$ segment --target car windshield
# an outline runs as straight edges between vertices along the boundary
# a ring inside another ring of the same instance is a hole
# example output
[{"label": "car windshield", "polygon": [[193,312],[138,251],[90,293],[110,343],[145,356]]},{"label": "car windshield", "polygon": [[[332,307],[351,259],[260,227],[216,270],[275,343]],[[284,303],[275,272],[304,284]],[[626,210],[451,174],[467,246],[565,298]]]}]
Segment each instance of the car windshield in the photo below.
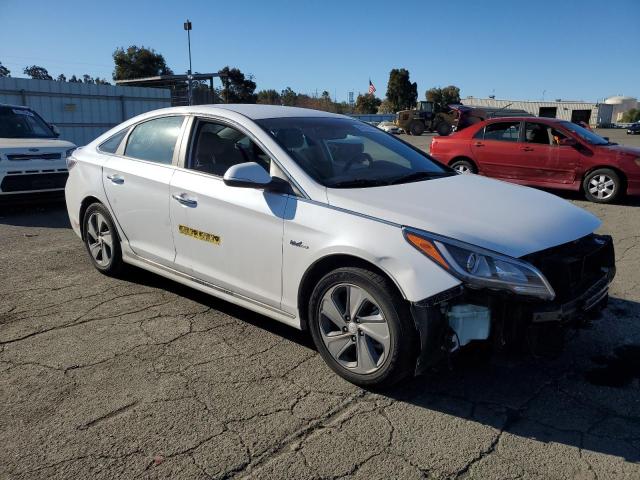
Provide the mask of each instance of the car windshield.
[{"label": "car windshield", "polygon": [[343,118],[271,118],[257,121],[290,155],[310,176],[323,185],[332,188],[359,188],[388,185],[433,179],[456,174],[452,170],[438,163],[427,155],[417,150],[377,128],[360,121]]},{"label": "car windshield", "polygon": [[603,138],[589,130],[576,124],[569,122],[561,122],[561,125],[570,131],[577,135],[585,141],[592,145],[608,145],[609,141]]},{"label": "car windshield", "polygon": [[0,138],[54,138],[55,134],[46,122],[45,122],[35,113],[28,109],[15,107],[0,107]]}]

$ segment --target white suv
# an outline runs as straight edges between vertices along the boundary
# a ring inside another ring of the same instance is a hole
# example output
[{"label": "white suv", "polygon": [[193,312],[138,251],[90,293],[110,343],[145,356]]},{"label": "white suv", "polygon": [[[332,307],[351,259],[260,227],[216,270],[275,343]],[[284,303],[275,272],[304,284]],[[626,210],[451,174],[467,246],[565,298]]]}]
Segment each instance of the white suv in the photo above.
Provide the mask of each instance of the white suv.
[{"label": "white suv", "polygon": [[43,120],[36,112],[27,107],[0,104],[0,197],[18,194],[63,191],[68,175],[66,159],[76,147],[73,143],[58,139],[57,129]]}]

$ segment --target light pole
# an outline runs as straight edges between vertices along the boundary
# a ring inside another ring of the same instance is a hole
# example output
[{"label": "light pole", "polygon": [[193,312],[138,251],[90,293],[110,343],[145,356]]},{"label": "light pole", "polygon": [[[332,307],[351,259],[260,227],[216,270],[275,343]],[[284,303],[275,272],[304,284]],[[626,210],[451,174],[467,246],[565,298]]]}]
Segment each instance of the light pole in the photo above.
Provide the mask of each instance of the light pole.
[{"label": "light pole", "polygon": [[187,32],[188,38],[188,47],[189,59],[188,82],[188,102],[190,106],[192,103],[192,66],[191,57],[190,36],[190,32],[192,29],[192,24],[188,18],[184,24],[184,28]]}]

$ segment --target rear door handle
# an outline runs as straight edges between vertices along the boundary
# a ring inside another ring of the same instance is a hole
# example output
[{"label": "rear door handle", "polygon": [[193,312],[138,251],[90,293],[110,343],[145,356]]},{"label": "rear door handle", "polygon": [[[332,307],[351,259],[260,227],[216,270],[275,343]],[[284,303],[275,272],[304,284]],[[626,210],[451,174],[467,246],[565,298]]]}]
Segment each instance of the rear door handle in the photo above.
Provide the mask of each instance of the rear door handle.
[{"label": "rear door handle", "polygon": [[172,198],[182,204],[193,208],[197,207],[198,202],[194,199],[188,197],[186,193],[183,193],[179,194],[172,194]]},{"label": "rear door handle", "polygon": [[107,175],[107,177],[112,183],[117,184],[123,184],[124,182],[124,178],[119,175],[115,174],[109,174],[111,175]]},{"label": "rear door handle", "polygon": [[521,147],[521,150],[524,151],[532,151],[535,150],[531,147]]},{"label": "rear door handle", "polygon": [[474,146],[479,147],[485,146],[484,145],[484,143],[480,142],[476,142],[474,145]]}]

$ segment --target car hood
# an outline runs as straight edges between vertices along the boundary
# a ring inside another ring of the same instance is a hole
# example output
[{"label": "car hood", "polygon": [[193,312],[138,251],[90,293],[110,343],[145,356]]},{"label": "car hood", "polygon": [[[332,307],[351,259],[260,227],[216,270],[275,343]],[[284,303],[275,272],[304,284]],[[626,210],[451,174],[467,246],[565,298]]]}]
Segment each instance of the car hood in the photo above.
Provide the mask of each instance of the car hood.
[{"label": "car hood", "polygon": [[599,148],[605,149],[610,152],[614,153],[618,156],[623,155],[629,155],[640,156],[640,148],[636,147],[632,147],[623,145],[604,145]]},{"label": "car hood", "polygon": [[57,139],[35,138],[0,138],[0,149],[5,150],[20,150],[34,148],[52,150],[63,150],[72,148],[76,148],[74,144],[68,141]]},{"label": "car hood", "polygon": [[450,177],[390,186],[353,189],[327,189],[328,201],[333,206],[402,225],[416,228],[449,237],[514,257],[519,257],[578,239],[596,230],[602,222],[590,213],[554,195],[545,192],[476,175],[456,175]]}]

